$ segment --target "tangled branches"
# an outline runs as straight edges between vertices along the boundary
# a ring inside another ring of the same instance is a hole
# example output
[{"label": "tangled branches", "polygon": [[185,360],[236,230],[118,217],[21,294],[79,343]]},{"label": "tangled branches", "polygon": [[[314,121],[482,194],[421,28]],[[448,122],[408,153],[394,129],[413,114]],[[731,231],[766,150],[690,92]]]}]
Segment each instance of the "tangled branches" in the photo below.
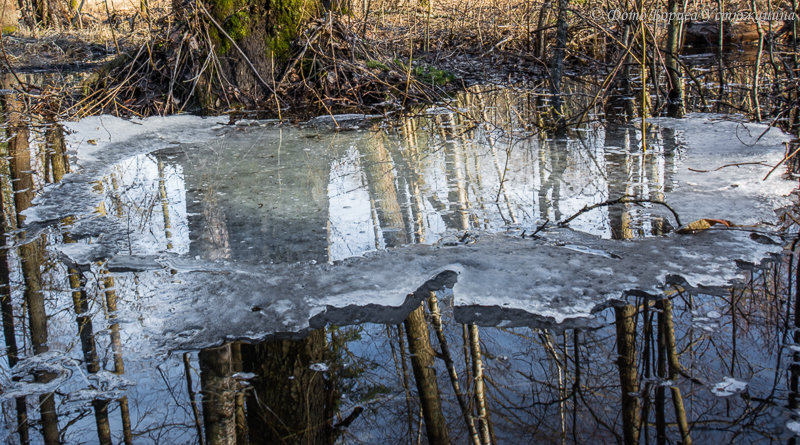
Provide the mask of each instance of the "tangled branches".
[{"label": "tangled branches", "polygon": [[[280,117],[282,111],[318,113],[357,109],[370,110],[400,106],[419,101],[429,101],[442,95],[453,78],[449,73],[430,67],[415,65],[410,57],[403,60],[385,55],[347,26],[332,13],[310,22],[293,42],[294,51],[285,62],[271,60],[274,55],[267,51],[266,61],[251,60],[237,43],[200,3],[195,3],[179,24],[169,27],[162,37],[145,43],[134,53],[121,56],[94,74],[85,85],[82,98],[67,113],[75,118],[101,112],[123,115],[161,115],[193,110],[215,112],[241,109],[264,110],[265,114]],[[236,59],[239,69],[249,70],[260,88],[244,88],[231,79],[231,69],[227,68],[231,59]],[[218,39],[225,39],[221,45]]]}]

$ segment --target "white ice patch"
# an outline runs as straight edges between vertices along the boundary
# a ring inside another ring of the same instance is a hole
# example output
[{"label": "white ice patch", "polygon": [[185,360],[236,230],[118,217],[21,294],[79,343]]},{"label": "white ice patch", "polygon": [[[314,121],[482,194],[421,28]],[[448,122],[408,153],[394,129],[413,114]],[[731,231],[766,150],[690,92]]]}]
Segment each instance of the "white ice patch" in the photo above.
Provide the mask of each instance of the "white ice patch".
[{"label": "white ice patch", "polygon": [[309,366],[309,369],[316,372],[324,372],[328,371],[329,368],[327,364],[323,363],[319,362],[321,363],[315,363]]},{"label": "white ice patch", "polygon": [[729,377],[725,377],[722,382],[717,383],[711,390],[712,393],[719,397],[727,397],[745,390],[747,386],[746,382],[739,381],[733,378]]}]

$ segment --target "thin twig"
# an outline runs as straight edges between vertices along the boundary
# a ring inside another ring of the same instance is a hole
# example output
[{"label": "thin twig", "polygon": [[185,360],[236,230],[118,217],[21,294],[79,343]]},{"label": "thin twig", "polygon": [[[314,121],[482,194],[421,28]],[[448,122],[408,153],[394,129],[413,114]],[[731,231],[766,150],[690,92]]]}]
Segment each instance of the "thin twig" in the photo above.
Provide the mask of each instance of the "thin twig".
[{"label": "thin twig", "polygon": [[558,223],[558,227],[565,227],[573,220],[582,214],[597,208],[612,205],[628,203],[637,204],[648,203],[661,205],[667,208],[672,214],[678,227],[682,226],[679,216],[675,210],[664,201],[657,200],[636,198],[630,195],[626,195],[619,198],[605,201],[591,205],[584,206],[583,208],[566,219]]}]

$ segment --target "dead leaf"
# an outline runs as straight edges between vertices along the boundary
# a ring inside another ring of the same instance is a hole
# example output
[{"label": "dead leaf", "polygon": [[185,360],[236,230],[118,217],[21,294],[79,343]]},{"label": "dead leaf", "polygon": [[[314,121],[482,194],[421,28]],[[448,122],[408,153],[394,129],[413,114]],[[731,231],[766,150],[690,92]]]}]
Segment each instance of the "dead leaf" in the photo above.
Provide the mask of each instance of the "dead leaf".
[{"label": "dead leaf", "polygon": [[85,141],[91,145],[97,145],[97,141],[93,139],[87,139],[89,140]]},{"label": "dead leaf", "polygon": [[683,226],[676,230],[676,233],[683,234],[687,234],[696,233],[708,229],[714,225],[719,224],[723,225],[727,227],[731,227],[736,226],[729,221],[721,219],[714,219],[704,218],[692,222]]}]

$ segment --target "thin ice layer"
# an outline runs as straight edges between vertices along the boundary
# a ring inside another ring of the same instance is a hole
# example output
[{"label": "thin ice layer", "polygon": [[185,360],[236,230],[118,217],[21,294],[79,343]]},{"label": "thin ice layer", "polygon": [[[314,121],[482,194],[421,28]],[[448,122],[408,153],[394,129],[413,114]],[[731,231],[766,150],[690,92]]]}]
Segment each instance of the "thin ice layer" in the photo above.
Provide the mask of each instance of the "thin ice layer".
[{"label": "thin ice layer", "polygon": [[[197,170],[204,174],[224,166],[228,194],[212,197],[216,207],[234,206],[243,219],[228,223],[228,231],[241,238],[242,250],[269,240],[306,252],[302,234],[322,234],[327,216],[315,217],[324,210],[365,209],[362,220],[372,222],[386,233],[397,233],[403,224],[387,225],[388,206],[371,212],[371,190],[363,184],[390,188],[392,182],[380,180],[393,173],[373,166],[390,165],[391,152],[369,152],[370,147],[338,147],[362,137],[355,133],[336,139],[312,130],[281,130],[273,127],[221,128],[222,120],[180,116],[142,121],[145,125],[103,117],[72,125],[71,147],[78,147],[79,174],[68,175],[64,183],[49,188],[29,213],[28,224],[44,224],[73,215],[77,220],[69,229],[72,236],[93,243],[56,246],[60,256],[80,265],[112,257],[111,268],[119,272],[152,270],[149,325],[159,335],[169,331],[164,344],[171,347],[212,345],[226,338],[258,338],[277,333],[296,333],[328,321],[342,324],[363,321],[400,322],[418,302],[421,294],[408,298],[418,288],[436,288],[456,274],[455,299],[459,320],[488,325],[501,323],[524,324],[534,320],[558,323],[584,318],[625,293],[660,294],[669,279],[691,286],[725,286],[737,277],[736,260],[758,263],[782,248],[751,237],[751,229],[732,229],[631,241],[612,241],[566,229],[540,233],[541,239],[533,240],[501,235],[482,235],[474,245],[438,246],[416,245],[369,253],[332,265],[300,261],[283,264],[255,264],[254,255],[210,256],[205,259],[165,252],[147,256],[128,256],[125,247],[138,234],[127,231],[123,221],[95,213],[102,196],[93,192],[94,182],[108,172],[112,164],[173,145],[200,158],[213,145],[220,155],[215,163]],[[746,129],[754,139],[763,128],[700,116],[685,120],[655,120],[660,126],[676,128],[674,168],[662,198],[687,222],[700,218],[726,218],[740,225],[775,220],[774,208],[786,204],[794,183],[782,179],[777,171],[766,182],[760,179],[782,158],[785,135],[771,131],[752,145],[738,131]],[[617,198],[609,184],[627,180],[607,172],[600,159],[607,148],[599,138],[592,164],[597,187],[582,187],[568,207],[574,211],[603,199]],[[273,229],[268,239],[249,224],[278,202],[281,215],[291,217],[292,224],[267,224],[268,228],[287,227],[297,241],[288,244]],[[277,162],[259,160],[273,154],[264,147],[255,150],[247,138],[277,140]],[[330,232],[344,237],[359,230],[346,224],[350,220],[331,218]],[[487,180],[479,194],[498,198],[497,183]],[[232,151],[244,142],[248,170],[237,170],[241,155]],[[275,181],[253,176],[276,163]],[[305,190],[296,177],[321,178]],[[301,155],[314,162],[297,167],[292,161]],[[489,159],[490,153],[477,146],[476,159]],[[530,206],[529,196],[520,191],[519,206]],[[570,185],[587,170],[564,176]],[[331,184],[339,184],[342,191],[330,198]],[[307,168],[328,163],[327,155],[335,162],[331,168]],[[364,138],[383,143],[373,132],[364,132]],[[183,187],[195,193],[204,189],[202,180],[194,187]],[[177,151],[162,154],[184,162]],[[308,195],[323,204],[309,207]],[[249,172],[250,182],[242,182],[241,171]],[[339,255],[358,255],[374,243],[370,242],[362,250]],[[447,182],[440,199],[449,200]],[[327,235],[330,250],[338,238]],[[363,238],[377,242],[378,235],[369,234]],[[511,182],[505,182],[505,190],[513,190]],[[357,150],[371,153],[358,158]],[[327,180],[329,193],[322,193]],[[207,220],[217,215],[209,210]]]},{"label": "thin ice layer", "polygon": [[692,114],[683,119],[660,118],[652,120],[655,124],[680,131],[676,136],[686,148],[680,156],[680,161],[672,179],[675,187],[665,198],[686,223],[702,218],[725,219],[741,225],[778,222],[774,210],[792,204],[788,196],[796,187],[796,182],[782,178],[783,169],[779,167],[765,179],[769,172],[782,161],[785,151],[784,143],[792,138],[776,128],[760,124],[735,121],[727,117],[715,115]]},{"label": "thin ice layer", "polygon": [[[185,348],[209,346],[225,339],[259,339],[272,334],[296,333],[331,322],[342,325],[367,321],[398,324],[419,303],[424,291],[413,297],[409,294],[420,288],[441,288],[444,271],[458,274],[453,291],[457,320],[490,325],[501,322],[495,318],[517,312],[512,324],[525,324],[534,318],[556,324],[588,316],[611,299],[630,293],[660,295],[669,280],[690,287],[727,285],[739,275],[734,260],[755,263],[783,250],[779,244],[751,238],[749,231],[728,229],[626,242],[601,239],[562,228],[545,234],[542,239],[525,239],[504,235],[486,235],[473,244],[444,247],[413,245],[352,258],[333,265],[304,263],[254,266],[185,260],[177,257],[137,259],[142,270],[160,265],[170,271],[162,274],[148,303],[159,309],[150,321],[152,330],[168,330],[163,346]],[[119,257],[110,264],[111,270],[137,270],[135,259]],[[487,318],[473,317],[483,311]]]}]

